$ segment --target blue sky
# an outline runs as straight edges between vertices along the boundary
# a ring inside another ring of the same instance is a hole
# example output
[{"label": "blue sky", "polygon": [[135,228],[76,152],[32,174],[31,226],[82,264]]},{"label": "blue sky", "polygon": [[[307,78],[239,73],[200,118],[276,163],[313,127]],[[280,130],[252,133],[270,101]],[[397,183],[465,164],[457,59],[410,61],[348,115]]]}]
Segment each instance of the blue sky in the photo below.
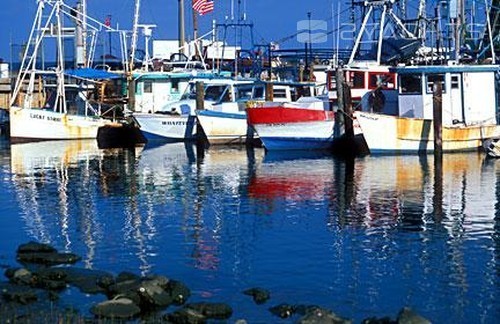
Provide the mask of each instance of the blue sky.
[{"label": "blue sky", "polygon": [[[281,48],[294,48],[302,46],[294,35],[297,29],[297,23],[302,20],[307,20],[307,13],[311,12],[311,20],[323,20],[327,22],[327,27],[330,31],[333,24],[331,20],[333,10],[337,9],[337,1],[329,0],[320,1],[284,0],[240,0],[241,11],[246,7],[247,22],[253,22],[254,40],[258,43],[267,43],[271,41],[283,40]],[[36,0],[2,0],[2,9],[0,13],[0,58],[10,62],[11,52],[15,52],[15,48],[9,44],[22,44],[27,40],[36,8]],[[141,0],[140,23],[147,24],[156,24],[153,34],[153,39],[175,39],[177,35],[177,12],[178,0]],[[111,15],[111,20],[113,25],[119,24],[121,29],[131,29],[135,0],[87,0],[88,14],[103,22],[107,15]],[[200,33],[209,32],[213,18],[219,23],[223,23],[226,17],[230,16],[231,0],[215,0],[215,9],[213,13],[199,17],[199,25]],[[191,0],[186,0],[186,33],[191,37],[192,21],[188,4]],[[317,46],[333,48],[333,39],[329,36],[326,41]],[[243,32],[243,37],[249,40],[250,36],[249,29]],[[75,5],[77,0],[66,0],[67,5]],[[235,14],[235,20],[238,4],[238,0],[234,0]],[[343,17],[347,17],[345,11]]]},{"label": "blue sky", "polygon": [[[235,4],[234,18],[237,19],[238,5],[241,13],[246,12],[247,22],[254,24],[253,33],[255,44],[266,44],[272,41],[279,41],[281,49],[304,48],[303,39],[308,36],[302,33],[302,44],[297,33],[298,25],[308,21],[308,12],[312,22],[311,29],[324,28],[329,32],[325,38],[316,38],[317,43],[313,47],[332,49],[335,43],[334,38],[338,16],[343,27],[341,35],[346,41],[340,45],[344,48],[351,46],[353,42],[352,33],[348,31],[354,29],[350,23],[350,11],[346,4],[350,1],[338,0],[215,0],[215,12],[198,18],[199,22],[199,34],[210,32],[213,19],[220,24],[224,23],[227,18],[231,18],[231,3]],[[15,62],[18,57],[19,45],[26,42],[33,20],[37,4],[37,0],[1,0],[2,6],[0,13],[0,57],[9,63],[13,56]],[[178,0],[141,0],[140,24],[156,24],[153,34],[153,39],[177,39],[178,27],[177,14]],[[131,30],[135,0],[87,0],[89,15],[103,22],[110,14],[112,26],[118,26],[123,30]],[[190,9],[190,0],[184,0],[186,8],[186,35],[192,39],[192,17]],[[414,17],[419,2],[415,0],[409,0],[401,3],[406,3],[406,9],[409,17]],[[434,8],[439,0],[429,0],[427,10],[430,16],[434,15]],[[229,28],[227,38],[229,43],[234,43],[235,33]],[[250,39],[249,28],[242,32],[243,39],[249,43]],[[476,10],[480,13],[485,11],[480,0]],[[78,0],[65,0],[68,5],[75,6]],[[139,50],[143,47],[144,42],[139,39]],[[361,17],[356,14],[356,20],[359,25]],[[472,14],[469,9],[468,15],[477,17],[481,15]],[[324,31],[319,31],[320,36]],[[338,8],[339,2],[342,7]]]}]

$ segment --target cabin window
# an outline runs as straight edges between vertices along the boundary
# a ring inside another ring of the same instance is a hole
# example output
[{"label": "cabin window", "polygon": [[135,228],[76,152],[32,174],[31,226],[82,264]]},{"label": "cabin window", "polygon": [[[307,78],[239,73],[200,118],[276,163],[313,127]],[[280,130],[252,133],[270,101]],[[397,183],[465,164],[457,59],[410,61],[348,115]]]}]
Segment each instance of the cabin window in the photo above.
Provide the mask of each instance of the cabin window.
[{"label": "cabin window", "polygon": [[287,89],[285,88],[274,88],[273,91],[273,96],[276,100],[276,98],[286,99],[287,97]]},{"label": "cabin window", "polygon": [[380,73],[374,72],[370,73],[369,74],[369,89],[375,89],[379,87],[383,89],[395,89],[395,79],[394,74],[390,73],[378,72]]},{"label": "cabin window", "polygon": [[205,90],[205,100],[218,102],[221,98],[222,94],[223,94],[227,87],[224,85],[210,85],[212,86],[207,86]]},{"label": "cabin window", "polygon": [[349,80],[351,84],[353,89],[361,89],[365,88],[365,83],[364,76],[365,78],[364,72],[354,71],[350,71],[349,74]]},{"label": "cabin window", "polygon": [[181,100],[194,99],[196,99],[196,87],[195,83],[189,83],[189,84],[185,90],[181,98]]},{"label": "cabin window", "polygon": [[171,93],[179,93],[179,88],[180,80],[178,79],[172,79],[171,82]]},{"label": "cabin window", "polygon": [[330,73],[329,71],[328,76],[328,90],[332,91],[335,90],[336,90],[336,77],[334,73]]},{"label": "cabin window", "polygon": [[252,97],[252,87],[248,86],[243,86],[245,87],[237,87],[236,90],[236,100],[239,101],[246,101],[251,99]]},{"label": "cabin window", "polygon": [[460,80],[458,75],[452,75],[451,78],[451,89],[459,89],[460,87]]},{"label": "cabin window", "polygon": [[430,75],[426,75],[426,92],[429,94],[433,93],[434,87],[434,86],[437,82],[441,83],[442,87],[442,93],[446,92],[445,81],[444,74],[428,74]]},{"label": "cabin window", "polygon": [[399,77],[400,93],[403,94],[420,94],[422,93],[421,82],[421,75],[402,75]]},{"label": "cabin window", "polygon": [[151,93],[153,92],[152,87],[152,82],[150,81],[144,81],[143,85],[144,89],[144,93]]},{"label": "cabin window", "polygon": [[256,99],[264,99],[264,94],[265,92],[264,87],[260,86],[256,87],[255,87],[253,91],[253,98]]}]

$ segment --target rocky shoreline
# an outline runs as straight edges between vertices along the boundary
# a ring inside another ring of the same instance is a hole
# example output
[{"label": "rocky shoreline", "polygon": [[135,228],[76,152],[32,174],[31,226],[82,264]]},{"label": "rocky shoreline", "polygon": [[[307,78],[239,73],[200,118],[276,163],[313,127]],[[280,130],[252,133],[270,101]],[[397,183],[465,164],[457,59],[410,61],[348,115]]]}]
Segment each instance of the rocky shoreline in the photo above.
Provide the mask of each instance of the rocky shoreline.
[{"label": "rocky shoreline", "polygon": [[[160,275],[139,276],[128,272],[124,272],[114,275],[105,271],[80,268],[72,266],[82,259],[74,253],[62,253],[50,245],[36,242],[29,242],[19,246],[17,250],[17,260],[21,266],[17,267],[6,266],[5,275],[8,281],[0,282],[0,317],[4,323],[88,323],[108,321],[115,323],[131,322],[152,323],[205,323],[213,321],[235,323],[248,323],[246,319],[234,319],[232,307],[228,304],[215,302],[190,302],[191,291],[183,282]],[[267,308],[278,319],[286,319],[298,323],[352,323],[352,320],[336,315],[333,311],[314,305],[302,305],[280,304]],[[105,301],[97,303],[90,308],[91,317],[79,314],[79,310],[59,308],[60,293],[71,286],[86,294],[101,294],[107,297]],[[395,319],[388,317],[363,319],[362,324],[384,323],[413,324],[423,324],[431,322],[404,306]],[[254,287],[241,292],[251,297],[257,305],[268,303],[271,298],[270,292],[262,288]],[[177,306],[175,311],[168,312],[169,306]]]}]

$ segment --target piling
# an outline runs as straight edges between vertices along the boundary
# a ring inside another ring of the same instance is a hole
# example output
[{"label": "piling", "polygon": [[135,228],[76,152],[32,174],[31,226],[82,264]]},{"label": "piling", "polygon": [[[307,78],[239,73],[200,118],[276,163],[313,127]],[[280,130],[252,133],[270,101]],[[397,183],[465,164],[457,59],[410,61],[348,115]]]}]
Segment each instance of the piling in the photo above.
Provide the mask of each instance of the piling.
[{"label": "piling", "polygon": [[434,142],[434,155],[442,155],[442,86],[441,82],[435,82],[433,90],[433,120]]},{"label": "piling", "polygon": [[337,98],[338,102],[338,109],[344,113],[342,114],[337,114],[343,120],[345,136],[349,139],[354,139],[354,134],[352,118],[352,101],[351,97],[350,88],[346,82],[344,78],[344,72],[342,68],[337,68],[336,73]]},{"label": "piling", "polygon": [[443,193],[443,169],[442,164],[443,160],[442,143],[442,86],[441,82],[435,82],[433,90],[433,120],[434,142],[434,190],[433,201],[434,217],[436,222],[440,221],[442,217]]},{"label": "piling", "polygon": [[204,82],[202,81],[197,81],[195,85],[196,93],[196,110],[204,110]]},{"label": "piling", "polygon": [[266,101],[272,101],[274,100],[273,85],[271,82],[267,82],[266,85],[265,97]]},{"label": "piling", "polygon": [[[196,125],[196,136],[197,156],[203,156],[205,147],[206,147],[208,142],[201,126],[197,120]],[[204,110],[204,95],[205,97],[204,82],[202,81],[198,81],[195,83],[196,97],[196,111]]]}]

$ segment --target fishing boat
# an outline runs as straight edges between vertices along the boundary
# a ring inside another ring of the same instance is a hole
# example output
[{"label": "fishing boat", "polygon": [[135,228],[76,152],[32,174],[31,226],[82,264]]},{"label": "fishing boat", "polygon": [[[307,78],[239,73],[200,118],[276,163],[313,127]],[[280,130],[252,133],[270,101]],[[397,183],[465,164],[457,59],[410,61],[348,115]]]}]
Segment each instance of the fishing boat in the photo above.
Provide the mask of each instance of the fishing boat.
[{"label": "fishing boat", "polygon": [[203,131],[203,135],[210,144],[242,144],[254,141],[260,141],[254,133],[254,129],[248,125],[247,114],[247,106],[258,105],[260,102],[269,101],[276,104],[294,101],[299,97],[304,96],[310,96],[314,91],[314,84],[310,83],[284,82],[270,82],[256,81],[251,87],[243,84],[228,84],[219,99],[212,105],[196,111],[197,119]]},{"label": "fishing boat", "polygon": [[231,98],[235,98],[233,88],[237,85],[245,88],[252,93],[252,87],[256,80],[234,80],[224,77],[208,77],[206,78],[192,78],[181,99],[165,105],[152,114],[134,114],[134,117],[138,122],[145,137],[149,140],[182,141],[191,141],[197,139],[196,123],[196,86],[197,82],[203,82],[205,94],[203,100],[204,106],[207,110],[216,107],[225,107],[229,104],[237,105],[236,101]]},{"label": "fishing boat", "polygon": [[442,125],[442,151],[447,152],[475,150],[480,148],[486,140],[500,136],[500,126],[497,119],[497,99],[498,95],[496,75],[499,69],[499,65],[442,65],[438,66],[404,66],[392,68],[399,77],[399,93],[398,97],[399,107],[396,115],[372,112],[355,111],[354,115],[361,128],[365,140],[371,153],[425,153],[434,151],[434,125],[435,119],[433,107],[434,85],[440,83],[442,87],[441,111]]},{"label": "fishing boat", "polygon": [[[350,56],[345,65],[340,62],[336,62],[326,72],[326,91],[328,102],[323,101],[327,98],[302,100],[279,106],[269,105],[263,109],[248,109],[249,122],[255,129],[264,146],[268,150],[297,150],[328,149],[333,148],[338,139],[344,137],[346,126],[345,118],[351,119],[350,112],[344,111],[344,107],[339,107],[338,88],[338,81],[342,82],[345,88],[349,87],[349,92],[353,110],[370,111],[382,111],[388,114],[394,114],[397,109],[397,74],[389,69],[395,60],[406,60],[411,57],[419,46],[420,42],[401,22],[395,15],[392,8],[393,2],[387,1],[367,1],[358,5],[365,6],[365,15]],[[379,32],[378,38],[374,40],[364,40],[363,36],[377,36],[367,31],[369,18],[376,18],[376,11],[382,17],[388,17],[394,30],[401,31],[398,35],[385,37],[383,32],[387,27],[385,19],[381,19],[375,27]],[[362,145],[361,130],[358,123],[352,118],[355,140],[355,146]],[[360,47],[365,44],[369,44],[369,48],[365,53],[365,49]],[[395,47],[401,49],[396,53],[390,50]],[[337,114],[336,121],[333,114]]]},{"label": "fishing boat", "polygon": [[326,100],[313,97],[303,97],[294,102],[282,103],[276,103],[268,102],[258,105],[251,106],[247,110],[248,122],[250,126],[254,128],[266,150],[298,150],[321,149],[329,149],[333,145],[335,122],[334,113],[330,108],[330,103]]},{"label": "fishing boat", "polygon": [[[437,47],[427,48],[427,54],[406,62],[399,62],[388,70],[397,75],[397,110],[391,112],[383,110],[373,111],[355,111],[353,116],[358,123],[369,150],[371,154],[384,153],[424,153],[433,152],[438,146],[444,152],[451,152],[477,150],[483,146],[486,141],[499,136],[500,129],[498,117],[498,77],[499,66],[494,63],[496,58],[493,42],[498,30],[490,18],[498,16],[498,11],[485,3],[485,14],[478,15],[474,21],[475,25],[482,26],[481,41],[477,41],[472,33],[469,39],[465,39],[461,29],[470,27],[465,15],[466,5],[463,0],[453,1],[453,10],[439,6],[436,10],[436,20],[445,27],[430,39],[428,34],[421,32],[422,41]],[[446,46],[439,46],[443,35],[452,35],[451,41]],[[425,1],[420,1],[420,18],[425,17]],[[426,20],[420,19],[425,24]]]},{"label": "fishing boat", "polygon": [[[209,144],[245,143],[248,130],[246,116],[246,106],[249,101],[254,102],[265,101],[266,83],[258,80],[241,78],[235,79],[213,74],[212,76],[193,78],[181,99],[164,106],[153,114],[134,114],[147,140],[184,141],[196,140],[200,138],[208,140]],[[273,86],[274,101],[290,101],[293,91],[288,86],[277,84]],[[196,102],[197,95],[196,84],[202,84],[204,93],[203,100],[203,109],[198,109]],[[204,134],[197,134],[197,128],[198,122]]]},{"label": "fishing boat", "polygon": [[[86,19],[86,13],[77,8],[71,8],[63,1],[38,1],[38,6],[31,32],[16,81],[9,110],[10,128],[10,136],[12,141],[79,139],[96,139],[100,127],[111,125],[120,127],[123,122],[116,117],[122,114],[122,106],[120,101],[106,102],[99,100],[99,95],[107,84],[112,84],[112,80],[121,79],[119,75],[112,73],[90,69],[74,69],[72,74],[65,67],[65,57],[63,46],[63,38],[82,36],[82,28],[91,26],[83,23]],[[42,55],[44,48],[51,48],[56,50],[56,62],[54,67],[41,70],[46,65],[38,60]],[[77,56],[75,66],[84,67],[88,64],[84,57]],[[74,27],[63,26],[66,21],[73,21]],[[84,50],[80,47],[75,51],[80,54]],[[50,43],[53,47],[46,45]]]}]

